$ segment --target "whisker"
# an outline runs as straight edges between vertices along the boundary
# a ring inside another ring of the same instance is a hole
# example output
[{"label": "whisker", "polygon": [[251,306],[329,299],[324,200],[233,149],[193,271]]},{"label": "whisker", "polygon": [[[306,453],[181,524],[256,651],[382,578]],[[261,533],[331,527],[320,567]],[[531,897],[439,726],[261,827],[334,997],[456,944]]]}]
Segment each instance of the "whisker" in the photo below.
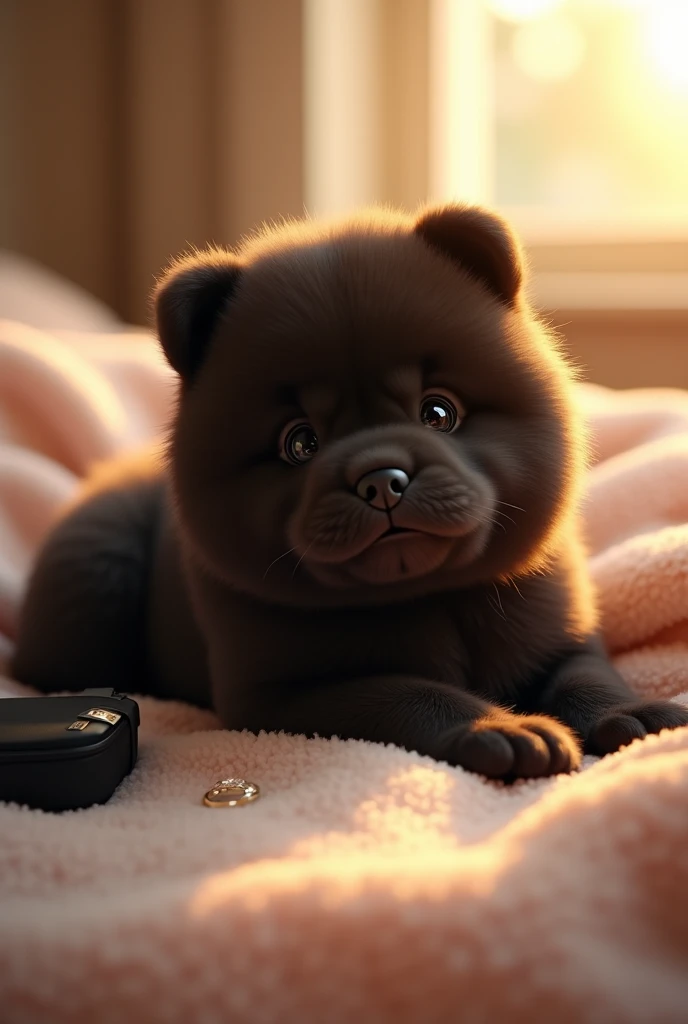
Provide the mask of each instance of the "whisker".
[{"label": "whisker", "polygon": [[517,510],[525,513],[525,509],[519,506],[497,499],[495,498],[496,504],[502,504]]},{"label": "whisker", "polygon": [[306,555],[312,546],[312,542],[308,545],[299,559],[292,573],[292,581],[295,576],[297,571]]},{"label": "whisker", "polygon": [[295,550],[297,550],[293,547],[285,552],[270,563],[263,576],[263,580],[264,580],[272,567],[279,561],[290,554]]},{"label": "whisker", "polygon": [[487,506],[485,506],[474,504],[474,507],[483,509],[487,511],[495,513],[502,516],[507,519],[515,525],[517,524],[514,519],[505,513],[498,509],[491,508]]},{"label": "whisker", "polygon": [[506,622],[506,618],[502,611],[500,611],[494,601],[490,595],[488,595],[488,602],[493,610]]},{"label": "whisker", "polygon": [[473,519],[477,522],[483,525],[488,521],[491,525],[500,527],[506,533],[506,529],[502,523],[497,520],[490,518],[492,517],[481,518],[470,513],[464,510],[462,510],[463,515],[465,515]]},{"label": "whisker", "polygon": [[514,579],[509,579],[509,585],[513,586],[516,591],[521,599],[525,602],[527,598],[524,597]]},{"label": "whisker", "polygon": [[493,587],[497,596],[497,598],[502,617],[506,622],[506,617],[504,611],[499,590],[496,583],[494,582]]}]

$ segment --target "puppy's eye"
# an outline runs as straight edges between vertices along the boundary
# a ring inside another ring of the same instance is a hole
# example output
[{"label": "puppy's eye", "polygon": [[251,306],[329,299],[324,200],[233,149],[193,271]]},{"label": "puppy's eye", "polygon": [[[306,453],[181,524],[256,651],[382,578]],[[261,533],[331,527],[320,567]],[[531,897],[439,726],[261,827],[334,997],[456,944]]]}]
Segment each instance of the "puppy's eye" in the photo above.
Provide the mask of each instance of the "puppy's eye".
[{"label": "puppy's eye", "polygon": [[309,423],[302,421],[292,421],[282,432],[280,439],[280,457],[286,461],[298,465],[303,464],[309,461],[317,454],[319,447],[318,437],[313,428]]},{"label": "puppy's eye", "polygon": [[424,425],[434,430],[448,433],[454,430],[461,421],[464,411],[456,399],[450,398],[447,394],[440,392],[428,392],[422,399],[420,409],[420,419]]}]

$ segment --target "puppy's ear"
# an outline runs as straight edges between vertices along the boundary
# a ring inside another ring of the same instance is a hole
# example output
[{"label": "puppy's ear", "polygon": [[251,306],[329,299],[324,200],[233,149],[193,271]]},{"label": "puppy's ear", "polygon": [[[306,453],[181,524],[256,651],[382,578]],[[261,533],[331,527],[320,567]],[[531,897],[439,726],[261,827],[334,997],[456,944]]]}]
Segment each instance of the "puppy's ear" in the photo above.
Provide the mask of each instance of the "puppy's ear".
[{"label": "puppy's ear", "polygon": [[454,261],[472,275],[487,285],[496,296],[508,305],[512,305],[521,288],[523,273],[523,264],[519,245],[509,226],[497,215],[477,207],[452,204],[428,210],[421,214],[415,225],[415,233],[432,247]]},{"label": "puppy's ear", "polygon": [[231,254],[218,248],[178,258],[168,269],[157,284],[153,297],[156,326],[161,345],[169,362],[185,381],[190,381],[202,363],[213,330],[233,295],[240,278],[241,270],[238,260]]}]

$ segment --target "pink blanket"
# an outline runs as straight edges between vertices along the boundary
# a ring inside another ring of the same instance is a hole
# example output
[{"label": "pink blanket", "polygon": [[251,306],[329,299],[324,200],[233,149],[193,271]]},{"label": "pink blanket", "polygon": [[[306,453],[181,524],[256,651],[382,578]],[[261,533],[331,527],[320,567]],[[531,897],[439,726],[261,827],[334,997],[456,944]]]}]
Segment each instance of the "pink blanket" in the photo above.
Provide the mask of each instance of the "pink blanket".
[{"label": "pink blanket", "polygon": [[[502,787],[414,754],[372,744],[222,732],[208,712],[143,698],[140,763],[107,806],[53,816],[13,806],[0,806],[0,1018],[7,1024],[82,1022],[347,1022],[537,1021],[658,1024],[688,1020],[688,729],[649,738],[572,776]],[[0,645],[9,657],[24,580],[37,546],[60,504],[69,498],[89,463],[155,435],[168,416],[174,384],[150,340],[141,335],[49,335],[8,321],[0,326]],[[642,694],[683,695],[688,688],[688,394],[670,390],[623,393],[583,386],[579,391],[596,439],[596,462],[590,473],[586,511],[592,570],[598,586],[606,634],[620,669]],[[227,774],[258,782],[262,798],[243,809],[211,811],[200,804],[204,791]],[[6,677],[0,684],[4,696],[26,692]]]}]

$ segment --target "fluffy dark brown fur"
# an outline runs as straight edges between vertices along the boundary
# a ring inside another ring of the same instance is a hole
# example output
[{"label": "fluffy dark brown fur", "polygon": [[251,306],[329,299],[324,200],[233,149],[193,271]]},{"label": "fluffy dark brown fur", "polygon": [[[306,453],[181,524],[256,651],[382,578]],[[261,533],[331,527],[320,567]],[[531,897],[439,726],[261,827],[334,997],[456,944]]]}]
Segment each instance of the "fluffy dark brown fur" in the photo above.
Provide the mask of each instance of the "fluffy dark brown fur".
[{"label": "fluffy dark brown fur", "polygon": [[451,206],[425,211],[416,219],[376,212],[337,225],[297,224],[259,234],[235,253],[214,249],[175,261],[156,289],[155,303],[160,343],[180,378],[178,413],[169,447],[169,472],[100,488],[71,513],[48,542],[29,589],[16,663],[17,676],[44,688],[104,681],[212,702],[229,728],[268,729],[392,742],[500,779],[540,776],[577,768],[583,748],[602,755],[649,732],[688,723],[687,711],[665,701],[639,702],[616,673],[601,649],[575,511],[585,446],[572,401],[570,372],[551,336],[531,313],[523,297],[520,249],[505,222],[481,209]]}]

